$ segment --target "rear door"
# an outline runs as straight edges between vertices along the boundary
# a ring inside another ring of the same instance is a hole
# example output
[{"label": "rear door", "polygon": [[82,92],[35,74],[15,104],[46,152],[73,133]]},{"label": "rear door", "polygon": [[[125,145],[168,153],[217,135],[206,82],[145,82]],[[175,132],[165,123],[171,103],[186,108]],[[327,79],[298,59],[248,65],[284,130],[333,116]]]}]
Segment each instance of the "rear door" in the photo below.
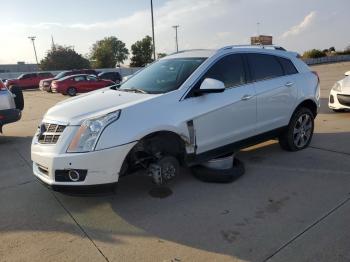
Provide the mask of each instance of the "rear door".
[{"label": "rear door", "polygon": [[88,77],[87,75],[87,87],[88,91],[96,90],[96,89],[104,87],[104,83],[102,81],[98,81],[98,79],[94,76],[89,75]]},{"label": "rear door", "polygon": [[29,73],[31,74],[27,74],[23,75],[22,79],[20,81],[20,86],[23,88],[31,88],[35,87],[36,84],[37,74],[33,73]]},{"label": "rear door", "polygon": [[82,75],[78,75],[73,78],[74,80],[74,86],[77,90],[79,92],[87,92],[89,91],[88,82],[86,78],[86,76]]},{"label": "rear door", "polygon": [[251,80],[255,85],[257,100],[257,132],[262,133],[285,126],[289,123],[290,113],[293,109],[296,101],[297,93],[297,89],[295,86],[295,80],[293,74],[287,74],[282,63],[291,62],[288,60],[286,61],[274,55],[257,53],[251,53],[246,55],[250,70]]}]

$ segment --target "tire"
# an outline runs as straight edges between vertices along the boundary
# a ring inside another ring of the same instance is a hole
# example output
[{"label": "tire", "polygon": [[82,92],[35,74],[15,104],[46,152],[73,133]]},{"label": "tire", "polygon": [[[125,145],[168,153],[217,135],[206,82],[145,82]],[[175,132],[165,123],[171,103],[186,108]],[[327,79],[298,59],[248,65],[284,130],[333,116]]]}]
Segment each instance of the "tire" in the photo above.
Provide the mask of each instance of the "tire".
[{"label": "tire", "polygon": [[72,87],[71,87],[67,89],[67,94],[70,96],[76,96],[77,92],[76,88]]},{"label": "tire", "polygon": [[23,93],[21,88],[17,86],[11,86],[9,90],[10,90],[11,93],[15,95],[14,101],[17,109],[21,110],[21,112],[24,108],[24,100]]},{"label": "tire", "polygon": [[280,145],[282,149],[289,151],[298,151],[304,149],[309,146],[310,142],[311,142],[314,130],[314,116],[310,109],[303,107],[301,107],[294,113],[286,130],[280,135],[279,140]]},{"label": "tire", "polygon": [[229,169],[226,169],[222,170],[209,168],[202,166],[195,166],[191,168],[191,170],[194,176],[198,179],[204,182],[213,183],[230,183],[236,180],[240,177],[245,173],[245,169],[244,165],[241,161],[236,158],[234,160],[233,167]]},{"label": "tire", "polygon": [[345,112],[345,110],[343,109],[331,109],[335,112],[338,113]]}]

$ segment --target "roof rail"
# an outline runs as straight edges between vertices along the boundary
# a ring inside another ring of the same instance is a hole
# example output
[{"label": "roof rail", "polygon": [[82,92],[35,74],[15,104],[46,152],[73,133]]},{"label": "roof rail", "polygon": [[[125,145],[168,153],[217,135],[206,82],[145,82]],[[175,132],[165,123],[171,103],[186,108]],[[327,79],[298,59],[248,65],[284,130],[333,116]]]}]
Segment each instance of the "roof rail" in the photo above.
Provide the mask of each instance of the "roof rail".
[{"label": "roof rail", "polygon": [[266,49],[270,49],[277,50],[286,51],[286,49],[280,46],[272,45],[229,45],[231,46],[226,46],[222,48],[221,48],[217,51],[229,50],[227,49],[242,48],[247,48]]},{"label": "roof rail", "polygon": [[207,51],[212,49],[188,49],[186,50],[181,50],[177,52],[170,53],[168,56],[172,55],[177,54],[188,52],[195,51]]}]

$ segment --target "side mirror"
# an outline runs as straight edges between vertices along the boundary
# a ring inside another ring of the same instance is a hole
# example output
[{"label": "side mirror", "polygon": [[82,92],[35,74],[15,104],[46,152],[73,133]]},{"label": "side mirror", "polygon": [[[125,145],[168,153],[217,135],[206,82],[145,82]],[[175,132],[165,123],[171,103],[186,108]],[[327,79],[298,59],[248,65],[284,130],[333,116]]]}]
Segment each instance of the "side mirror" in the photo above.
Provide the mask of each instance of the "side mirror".
[{"label": "side mirror", "polygon": [[350,76],[350,71],[346,71],[348,72],[345,72],[345,76]]},{"label": "side mirror", "polygon": [[223,82],[215,79],[210,78],[206,78],[202,83],[198,91],[200,93],[219,93],[224,91],[225,90],[225,86]]}]

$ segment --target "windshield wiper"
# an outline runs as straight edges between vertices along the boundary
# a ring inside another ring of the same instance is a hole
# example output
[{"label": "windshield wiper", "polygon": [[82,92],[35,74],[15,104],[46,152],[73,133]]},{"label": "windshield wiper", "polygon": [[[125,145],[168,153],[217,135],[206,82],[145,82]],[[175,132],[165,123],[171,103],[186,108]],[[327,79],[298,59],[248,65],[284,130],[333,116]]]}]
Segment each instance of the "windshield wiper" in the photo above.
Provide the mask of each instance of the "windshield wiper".
[{"label": "windshield wiper", "polygon": [[147,92],[141,89],[135,88],[121,88],[123,89],[119,89],[119,91],[134,92],[146,94],[148,94]]}]

